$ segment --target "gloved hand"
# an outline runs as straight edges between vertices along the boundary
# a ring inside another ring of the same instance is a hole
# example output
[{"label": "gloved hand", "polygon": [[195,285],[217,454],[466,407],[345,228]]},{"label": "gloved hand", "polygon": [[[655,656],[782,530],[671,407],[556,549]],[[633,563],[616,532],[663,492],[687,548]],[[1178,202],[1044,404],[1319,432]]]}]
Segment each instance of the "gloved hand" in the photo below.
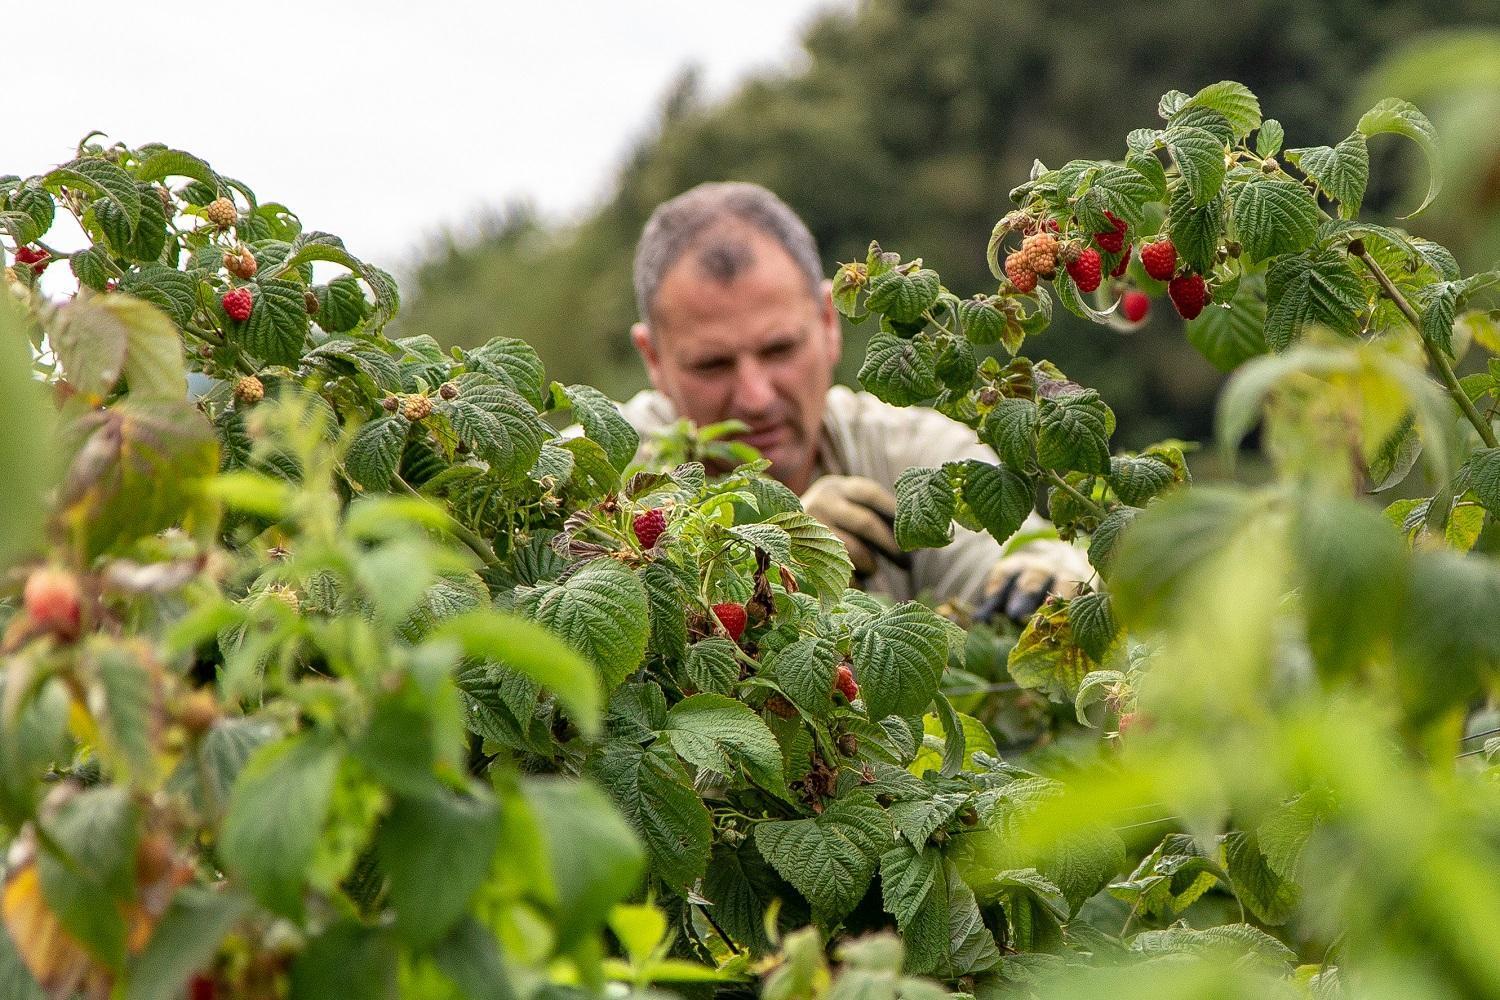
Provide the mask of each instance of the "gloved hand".
[{"label": "gloved hand", "polygon": [[1039,539],[1026,544],[998,561],[989,572],[975,617],[981,621],[987,621],[1000,614],[1018,623],[1023,623],[1037,610],[1051,593],[1064,598],[1077,596],[1095,572],[1083,550],[1058,539]]},{"label": "gloved hand", "polygon": [[877,556],[887,559],[904,569],[911,568],[911,555],[900,548],[894,536],[895,497],[892,492],[874,480],[854,476],[826,475],[815,481],[801,499],[805,511],[838,535],[845,545],[854,566],[856,577],[869,577],[877,572]]}]

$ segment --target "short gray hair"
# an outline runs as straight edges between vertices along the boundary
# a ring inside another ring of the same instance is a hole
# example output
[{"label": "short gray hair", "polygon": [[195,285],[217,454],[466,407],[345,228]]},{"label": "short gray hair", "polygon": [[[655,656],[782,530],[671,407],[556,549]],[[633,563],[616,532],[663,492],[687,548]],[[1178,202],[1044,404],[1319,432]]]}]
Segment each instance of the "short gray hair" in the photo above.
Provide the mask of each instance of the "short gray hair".
[{"label": "short gray hair", "polygon": [[746,182],[710,182],[699,185],[659,205],[646,224],[636,248],[633,272],[635,294],[640,318],[646,321],[663,278],[689,249],[697,249],[697,261],[708,275],[729,284],[753,262],[753,255],[743,238],[731,231],[700,245],[700,241],[727,221],[739,221],[771,238],[788,253],[806,278],[810,292],[816,295],[824,274],[814,238],[804,222],[780,198],[762,186]]}]

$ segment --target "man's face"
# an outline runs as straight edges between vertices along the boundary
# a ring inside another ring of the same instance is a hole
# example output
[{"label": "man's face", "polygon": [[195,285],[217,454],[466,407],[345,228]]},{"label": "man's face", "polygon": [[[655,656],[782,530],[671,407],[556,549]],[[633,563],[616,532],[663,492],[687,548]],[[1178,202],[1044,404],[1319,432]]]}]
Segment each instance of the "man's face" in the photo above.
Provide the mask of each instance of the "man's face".
[{"label": "man's face", "polygon": [[729,283],[705,273],[691,248],[671,267],[658,288],[649,328],[638,322],[631,335],[647,366],[653,385],[671,400],[680,415],[700,425],[731,419],[743,421],[750,429],[738,439],[758,449],[772,464],[769,472],[800,495],[811,483],[826,395],[841,348],[841,332],[825,282],[815,297],[792,258],[773,239],[752,230],[746,237],[753,261]]}]

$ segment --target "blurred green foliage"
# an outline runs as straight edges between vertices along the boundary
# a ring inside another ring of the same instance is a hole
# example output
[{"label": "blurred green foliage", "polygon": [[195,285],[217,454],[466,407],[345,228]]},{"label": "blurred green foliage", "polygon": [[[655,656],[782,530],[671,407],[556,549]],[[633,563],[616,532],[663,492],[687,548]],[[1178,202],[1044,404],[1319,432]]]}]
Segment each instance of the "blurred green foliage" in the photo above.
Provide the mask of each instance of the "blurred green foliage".
[{"label": "blurred green foliage", "polygon": [[[1036,156],[1053,167],[1072,157],[1121,158],[1119,138],[1130,127],[1155,126],[1157,96],[1170,87],[1194,88],[1219,79],[1240,79],[1274,108],[1289,133],[1308,145],[1337,142],[1369,100],[1351,100],[1351,81],[1410,40],[1440,26],[1500,26],[1500,8],[1490,0],[1337,0],[1317,5],[1271,0],[1236,6],[1231,17],[1209,0],[1115,3],[1106,8],[1026,0],[870,0],[852,13],[829,13],[806,31],[804,67],[795,72],[750,81],[724,102],[706,103],[691,72],[666,96],[658,129],[629,156],[607,200],[575,225],[558,226],[519,206],[496,213],[480,225],[478,235],[449,234],[414,267],[400,333],[426,333],[447,344],[477,345],[499,334],[527,339],[561,380],[591,383],[620,399],[646,383],[626,332],[636,316],[629,278],[634,242],[654,205],[701,181],[736,177],[767,184],[803,215],[819,242],[830,275],[837,262],[860,258],[873,235],[898,252],[922,250],[961,295],[994,286],[979,249]],[[1128,448],[1169,436],[1204,439],[1219,375],[1181,336],[1177,319],[1159,305],[1142,330],[1123,338],[1065,316],[1035,348],[1112,401]],[[1378,80],[1377,92],[1429,102],[1433,81],[1456,81],[1463,67],[1441,76],[1418,69]],[[1368,192],[1371,215],[1412,204],[1393,200],[1400,184],[1387,180]],[[1475,188],[1458,182],[1437,206],[1444,219],[1468,217],[1460,199]],[[1435,234],[1464,258],[1479,234],[1458,226]],[[851,382],[863,348],[863,331],[849,339],[842,378]],[[1488,208],[1494,218],[1496,161],[1491,123]],[[1431,107],[1440,134],[1454,135],[1443,106]],[[1471,54],[1476,86],[1485,60]]]}]

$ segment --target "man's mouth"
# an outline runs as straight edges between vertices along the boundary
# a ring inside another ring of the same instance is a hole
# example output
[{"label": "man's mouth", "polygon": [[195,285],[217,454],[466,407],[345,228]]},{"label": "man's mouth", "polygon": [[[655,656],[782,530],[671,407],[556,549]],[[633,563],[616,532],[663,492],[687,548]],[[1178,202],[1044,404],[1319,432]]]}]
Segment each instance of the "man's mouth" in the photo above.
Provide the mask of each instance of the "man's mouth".
[{"label": "man's mouth", "polygon": [[762,452],[783,442],[789,430],[785,424],[779,423],[768,427],[753,429],[740,437],[741,441]]}]

